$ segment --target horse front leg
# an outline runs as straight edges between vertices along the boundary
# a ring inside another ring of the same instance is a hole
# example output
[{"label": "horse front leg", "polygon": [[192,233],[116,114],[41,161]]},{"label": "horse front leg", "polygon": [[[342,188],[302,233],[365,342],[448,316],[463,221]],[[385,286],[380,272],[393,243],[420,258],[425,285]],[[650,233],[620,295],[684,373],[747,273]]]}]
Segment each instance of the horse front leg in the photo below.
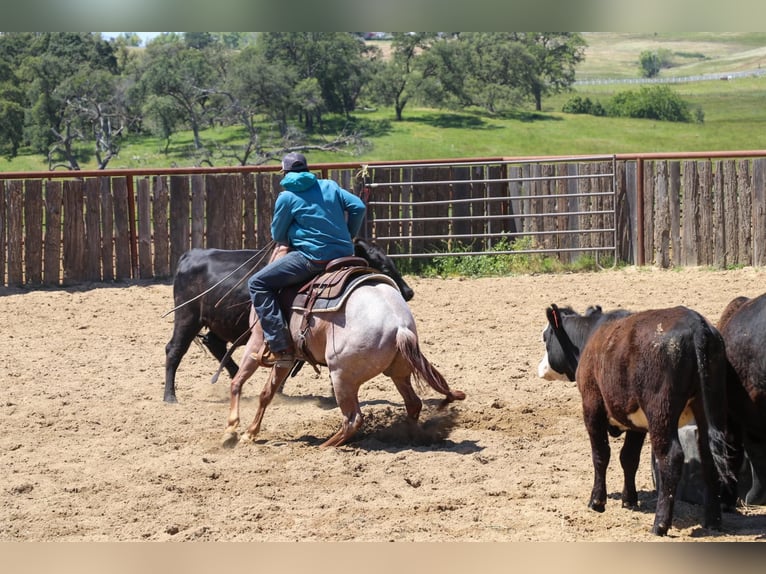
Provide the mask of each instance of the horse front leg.
[{"label": "horse front leg", "polygon": [[253,442],[259,431],[267,405],[269,405],[277,391],[287,379],[295,363],[288,366],[282,366],[278,364],[272,367],[269,377],[260,394],[259,399],[259,405],[253,421],[244,434],[243,439],[249,442]]},{"label": "horse front leg", "polygon": [[233,448],[239,440],[237,429],[240,419],[240,401],[242,388],[244,384],[258,368],[258,362],[254,355],[262,345],[263,339],[263,334],[259,323],[253,324],[254,311],[251,310],[251,334],[245,347],[243,359],[239,368],[233,378],[230,385],[230,402],[226,428],[224,432],[222,443],[225,448]]}]

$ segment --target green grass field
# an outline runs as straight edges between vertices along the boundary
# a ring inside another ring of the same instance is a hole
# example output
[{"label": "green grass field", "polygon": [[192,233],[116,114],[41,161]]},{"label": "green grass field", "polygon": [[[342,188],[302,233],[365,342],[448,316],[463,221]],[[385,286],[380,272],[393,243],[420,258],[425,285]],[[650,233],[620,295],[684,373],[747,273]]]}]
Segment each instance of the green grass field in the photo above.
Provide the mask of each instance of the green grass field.
[{"label": "green grass field", "polygon": [[[519,111],[498,116],[490,116],[478,111],[450,112],[406,107],[403,122],[395,122],[392,108],[356,112],[354,120],[372,146],[358,156],[351,152],[327,153],[312,152],[308,158],[314,163],[331,162],[378,161],[495,156],[564,155],[766,149],[766,76],[729,80],[672,84],[671,88],[704,113],[704,123],[687,124],[562,114],[561,107],[573,94],[561,94],[543,100],[543,112]],[[673,52],[675,67],[661,71],[661,76],[681,76],[754,70],[766,63],[766,33],[703,33],[653,34],[586,33],[587,48],[585,60],[578,69],[577,79],[638,77],[638,56],[643,50],[664,48]],[[181,132],[172,138],[168,154],[162,152],[165,142],[152,138],[139,138],[125,142],[118,157],[108,164],[110,168],[189,166],[194,163],[185,157],[191,148],[191,134]],[[620,90],[639,89],[636,85],[610,84],[577,87],[577,94],[604,102]],[[42,157],[26,155],[9,162],[0,158],[0,171],[27,171],[48,169]],[[237,141],[239,131],[229,128],[204,131],[202,136],[205,141]],[[331,125],[325,138],[341,127]],[[82,168],[92,168],[94,164],[84,164]]]}]

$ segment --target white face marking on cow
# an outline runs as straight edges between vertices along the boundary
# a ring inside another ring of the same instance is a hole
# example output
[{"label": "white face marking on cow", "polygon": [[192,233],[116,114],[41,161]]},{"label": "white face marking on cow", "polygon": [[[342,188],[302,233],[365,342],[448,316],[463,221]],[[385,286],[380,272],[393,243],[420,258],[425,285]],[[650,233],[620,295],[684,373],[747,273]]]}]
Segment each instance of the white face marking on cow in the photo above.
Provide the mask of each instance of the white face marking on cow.
[{"label": "white face marking on cow", "polygon": [[544,356],[541,360],[538,366],[538,376],[543,379],[552,381],[557,380],[564,381],[568,381],[567,376],[554,370],[550,365],[548,359],[548,353],[546,352]]}]

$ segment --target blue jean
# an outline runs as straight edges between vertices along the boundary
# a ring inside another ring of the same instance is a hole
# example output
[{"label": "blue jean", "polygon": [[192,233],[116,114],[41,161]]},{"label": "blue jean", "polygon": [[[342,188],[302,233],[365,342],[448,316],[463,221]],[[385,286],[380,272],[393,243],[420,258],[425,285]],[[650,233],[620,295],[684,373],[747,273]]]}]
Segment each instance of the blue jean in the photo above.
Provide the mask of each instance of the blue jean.
[{"label": "blue jean", "polygon": [[298,251],[290,251],[284,256],[272,262],[254,274],[248,281],[248,285],[252,303],[259,318],[264,334],[264,338],[273,352],[280,353],[292,346],[292,341],[288,326],[279,306],[278,295],[279,290],[285,287],[304,283],[323,271],[325,267],[325,262],[318,263],[307,258]]}]

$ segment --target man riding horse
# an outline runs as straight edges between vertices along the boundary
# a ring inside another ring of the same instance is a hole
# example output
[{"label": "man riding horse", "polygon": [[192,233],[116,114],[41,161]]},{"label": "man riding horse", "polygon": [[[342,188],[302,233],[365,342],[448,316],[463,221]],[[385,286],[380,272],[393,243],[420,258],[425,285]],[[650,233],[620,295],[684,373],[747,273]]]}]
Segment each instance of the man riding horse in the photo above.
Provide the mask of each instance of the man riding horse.
[{"label": "man riding horse", "polygon": [[[268,264],[253,275],[248,282],[253,307],[261,324],[264,340],[250,343],[249,348],[258,350],[257,359],[261,365],[269,367],[277,363],[289,364],[295,361],[295,353],[291,336],[278,299],[280,289],[306,282],[323,271],[330,260],[354,255],[353,237],[359,232],[367,208],[360,198],[342,188],[333,180],[320,178],[310,172],[304,154],[292,152],[282,158],[282,171],[285,177],[279,182],[285,189],[277,196],[271,226],[272,238],[277,245]],[[257,337],[261,330],[253,329]]]}]

